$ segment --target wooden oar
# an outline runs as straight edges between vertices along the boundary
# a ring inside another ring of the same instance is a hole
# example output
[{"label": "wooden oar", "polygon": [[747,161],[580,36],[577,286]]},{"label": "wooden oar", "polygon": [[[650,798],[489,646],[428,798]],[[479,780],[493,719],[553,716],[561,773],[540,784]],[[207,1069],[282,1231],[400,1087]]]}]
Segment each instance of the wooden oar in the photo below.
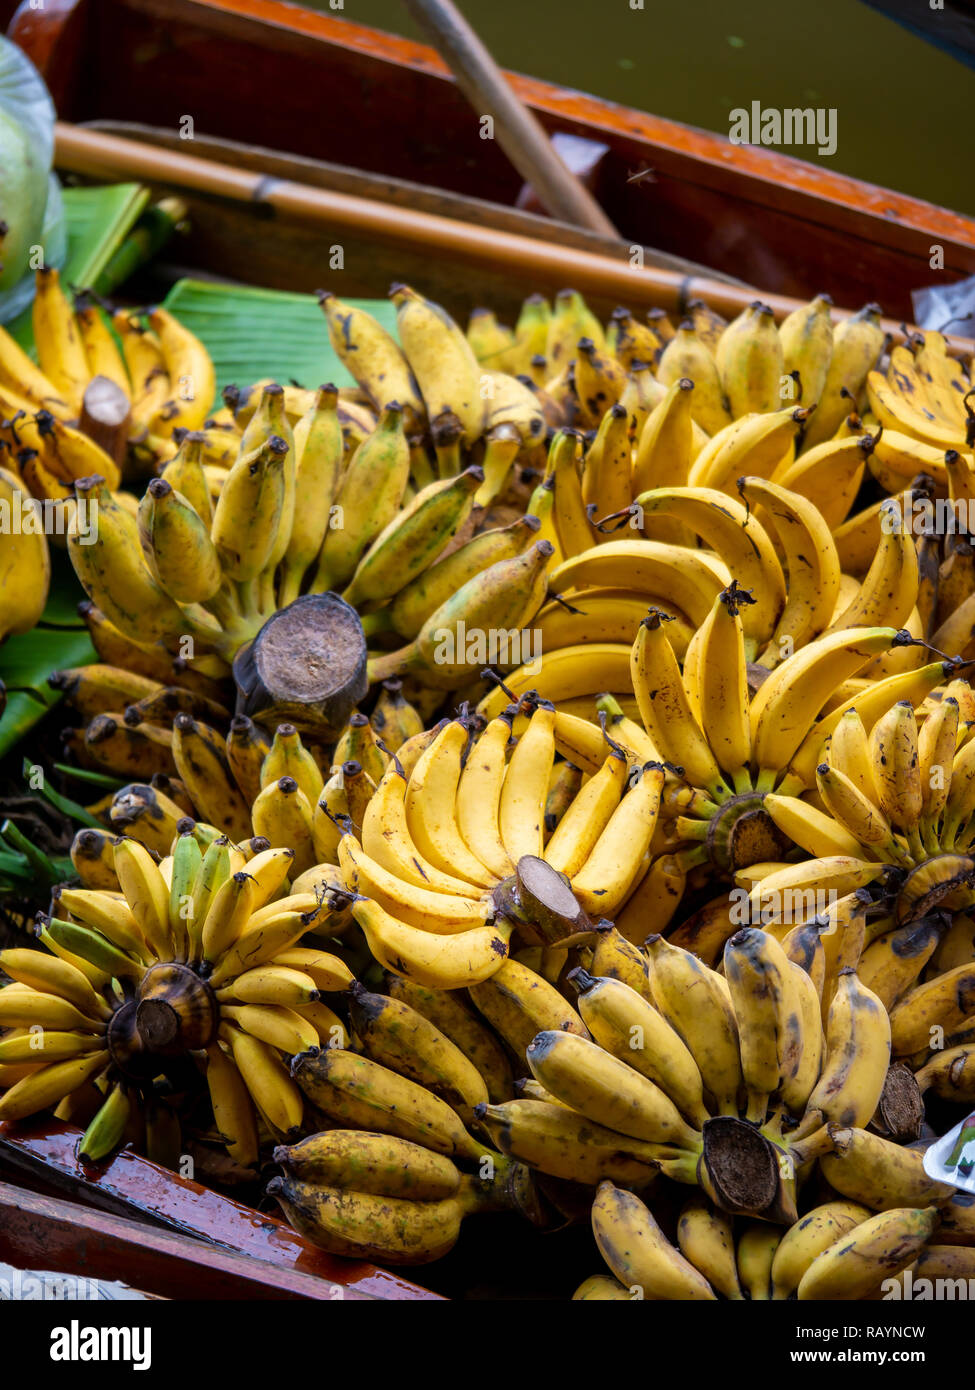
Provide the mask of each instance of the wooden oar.
[{"label": "wooden oar", "polygon": [[611,237],[620,236],[599,204],[559,157],[540,123],[515,94],[477,34],[453,4],[453,0],[404,0],[407,9],[432,41],[452,71],[462,91],[479,117],[491,117],[498,142],[551,215]]}]

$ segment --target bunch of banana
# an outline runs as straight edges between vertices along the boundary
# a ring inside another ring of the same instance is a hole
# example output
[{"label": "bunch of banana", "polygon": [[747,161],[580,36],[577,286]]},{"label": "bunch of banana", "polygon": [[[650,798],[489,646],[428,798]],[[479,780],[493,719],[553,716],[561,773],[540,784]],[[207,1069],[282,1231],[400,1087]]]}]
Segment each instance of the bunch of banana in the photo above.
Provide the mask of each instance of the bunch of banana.
[{"label": "bunch of banana", "polygon": [[[939,912],[945,922],[975,905],[975,784],[970,768],[975,768],[975,751],[970,740],[971,724],[959,711],[971,712],[972,692],[967,682],[956,678],[932,692],[932,697],[920,702],[916,692],[900,691],[904,698],[891,702],[891,680],[878,683],[828,717],[830,727],[821,729],[819,744],[793,760],[792,770],[812,768],[815,781],[801,796],[780,793],[766,798],[765,810],[779,828],[814,859],[809,862],[775,868],[753,888],[753,898],[764,890],[816,886],[817,866],[838,855],[845,859],[843,892],[883,877],[884,898],[892,918],[892,938],[882,950],[880,938],[868,947],[875,957],[870,976],[883,980],[883,999],[889,1008],[914,984],[937,946],[939,933],[930,931],[932,913]],[[880,960],[887,947],[897,958],[899,969]],[[927,927],[931,941],[922,943],[922,925]]]},{"label": "bunch of banana", "polygon": [[103,1158],[127,1136],[143,1135],[153,1153],[153,1132],[166,1127],[147,1123],[160,1083],[181,1095],[199,1070],[204,1070],[216,1129],[231,1156],[245,1169],[257,1162],[259,1125],[285,1138],[303,1124],[304,1098],[288,1074],[287,1059],[308,1049],[347,1043],[346,1027],[321,997],[346,992],[354,977],[345,962],[333,953],[297,945],[307,932],[329,928],[330,910],[316,893],[286,882],[295,869],[290,848],[238,847],[219,835],[202,848],[192,821],[184,820],[170,852],[159,864],[135,839],[116,838],[111,856],[116,889],[63,889],[55,900],[56,915],[38,917],[40,949],[16,949],[0,954],[0,968],[16,982],[0,990],[0,1065],[3,1069],[0,1119],[18,1119],[56,1105],[58,1114],[88,1125],[81,1151],[91,1159]]},{"label": "bunch of banana", "polygon": [[[570,749],[573,729],[601,734],[586,721],[558,714],[548,702],[528,700],[507,710],[480,729],[465,715],[441,722],[403,762],[407,744],[387,763],[358,821],[350,814],[352,830],[337,840],[337,856],[348,890],[357,895],[351,909],[375,956],[388,970],[420,984],[446,989],[479,986],[506,966],[512,930],[518,930],[527,944],[558,943],[588,931],[588,919],[614,915],[645,874],[664,783],[664,772],[657,762],[640,760],[632,769],[622,748],[605,742],[598,770],[560,809],[557,822],[546,819],[558,752]],[[512,724],[524,716],[524,731],[513,737]]]},{"label": "bunch of banana", "polygon": [[460,1172],[449,1156],[395,1135],[350,1129],[333,1129],[275,1149],[273,1158],[286,1172],[269,1183],[266,1191],[279,1202],[290,1223],[301,1233],[333,1254],[397,1265],[426,1263],[445,1255],[456,1242],[464,1216],[498,1207],[489,1184]]},{"label": "bunch of banana", "polygon": [[110,383],[128,410],[125,426],[130,463],[139,465],[146,451],[165,454],[175,430],[200,429],[210,415],[216,391],[214,369],[206,349],[172,314],[160,307],[150,309],[144,318],[120,309],[110,322],[91,297],[80,296],[73,305],[61,286],[57,269],[37,269],[33,317],[37,364],[0,328],[0,415],[3,419],[2,437],[20,463],[25,481],[38,499],[63,503],[71,498],[74,481],[98,473],[113,490],[118,487],[121,474],[117,461],[86,432],[86,393],[93,382]]}]

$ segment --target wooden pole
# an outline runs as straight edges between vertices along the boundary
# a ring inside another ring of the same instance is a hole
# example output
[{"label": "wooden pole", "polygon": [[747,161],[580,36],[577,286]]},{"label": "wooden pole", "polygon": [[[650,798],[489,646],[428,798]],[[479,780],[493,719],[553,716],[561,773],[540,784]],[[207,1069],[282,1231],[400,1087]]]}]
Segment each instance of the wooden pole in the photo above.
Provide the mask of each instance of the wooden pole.
[{"label": "wooden pole", "polygon": [[452,71],[462,91],[479,117],[491,116],[497,141],[551,215],[618,240],[619,234],[599,204],[559,157],[540,123],[515,94],[483,43],[451,0],[404,0],[407,9],[431,40]]},{"label": "wooden pole", "polygon": [[[690,299],[701,298],[725,317],[733,318],[758,297],[771,306],[778,321],[801,305],[798,299],[652,267],[512,233],[282,179],[269,179],[258,173],[62,122],[56,124],[55,166],[60,169],[100,180],[139,180],[186,195],[193,192],[248,206],[264,206],[285,217],[334,231],[342,228],[392,245],[423,246],[427,253],[463,266],[474,264],[496,272],[507,265],[519,282],[538,290],[570,285],[582,292],[639,308],[661,307],[670,313],[683,314]],[[972,340],[946,334],[950,350],[958,355],[972,354]],[[906,340],[899,323],[886,318],[881,322],[895,343]],[[834,321],[847,317],[852,310],[834,309]]]}]

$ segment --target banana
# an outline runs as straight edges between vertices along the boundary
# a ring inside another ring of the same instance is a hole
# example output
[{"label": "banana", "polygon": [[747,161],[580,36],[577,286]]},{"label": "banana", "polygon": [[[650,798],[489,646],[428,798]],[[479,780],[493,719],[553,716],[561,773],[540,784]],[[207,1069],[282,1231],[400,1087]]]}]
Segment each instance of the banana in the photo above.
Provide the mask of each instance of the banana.
[{"label": "banana", "polygon": [[706,1278],[676,1249],[669,1243],[646,1205],[634,1194],[605,1179],[598,1187],[592,1210],[593,1231],[600,1253],[622,1286],[646,1299],[709,1301],[717,1296]]},{"label": "banana", "polygon": [[101,1037],[74,1031],[58,1031],[42,1028],[35,1032],[12,1033],[0,1041],[0,1066],[6,1067],[25,1064],[42,1064],[65,1061],[103,1049],[104,1041]]},{"label": "banana", "polygon": [[[272,743],[267,751],[260,768],[260,789],[265,789],[285,776],[292,778],[310,803],[314,804],[322,794],[324,787],[323,775],[316,760],[303,745],[300,735],[294,725],[285,723],[277,726]],[[334,762],[345,761],[345,757],[335,757]]]},{"label": "banana", "polygon": [[311,585],[313,591],[343,587],[351,580],[363,553],[370,542],[380,538],[394,520],[400,507],[409,476],[410,460],[409,449],[403,427],[403,412],[398,402],[385,405],[374,432],[356,449],[340,485],[335,504],[341,524],[329,527],[325,535],[317,571]]},{"label": "banana", "polygon": [[802,1041],[799,1023],[799,1002],[789,960],[774,937],[754,927],[745,927],[729,938],[724,949],[723,962],[737,1022],[742,1070],[747,1096],[746,1119],[761,1126],[765,1119],[769,1097],[779,1091],[784,1081],[795,1075],[801,1060]]},{"label": "banana", "polygon": [[943,934],[935,920],[927,917],[897,928],[875,939],[864,951],[859,964],[858,973],[864,985],[877,995],[889,1012],[897,1002],[916,982],[938,946]]},{"label": "banana", "polygon": [[799,1301],[863,1298],[878,1289],[885,1277],[893,1277],[913,1263],[937,1224],[937,1211],[930,1207],[925,1209],[902,1208],[880,1213],[860,1223],[844,1234],[814,1259],[803,1275],[796,1290]]},{"label": "banana", "polygon": [[840,1194],[875,1211],[883,1211],[909,1206],[927,1206],[952,1196],[952,1185],[931,1179],[924,1170],[922,1152],[899,1145],[861,1128],[829,1125],[829,1134],[834,1151],[823,1156],[820,1161],[823,1175]]},{"label": "banana", "polygon": [[[731,585],[719,594],[695,644],[698,675],[695,694],[688,692],[698,724],[707,732],[707,741],[721,770],[741,793],[751,789],[748,767],[751,746],[745,636],[741,611],[749,602],[749,596],[733,579]],[[686,656],[684,670],[685,686],[688,682],[690,661]]]},{"label": "banana", "polygon": [[785,835],[808,854],[815,858],[837,856],[856,858],[863,852],[861,843],[850,830],[845,818],[834,819],[807,802],[794,798],[767,793],[762,803],[763,809]]},{"label": "banana", "polygon": [[438,556],[470,514],[475,490],[483,479],[482,469],[473,467],[442,482],[434,482],[420,492],[408,506],[399,512],[373,541],[343,594],[346,601],[355,605],[392,597],[424,571]]},{"label": "banana", "polygon": [[221,1018],[230,1022],[250,1036],[287,1055],[297,1054],[319,1045],[319,1036],[316,1028],[293,1008],[267,1004],[237,1004],[221,998]]},{"label": "banana", "polygon": [[[901,857],[890,824],[882,812],[854,782],[838,769],[822,763],[817,770],[816,784],[820,797],[830,813],[856,842],[898,862]],[[850,849],[838,849],[833,853],[850,854]],[[854,857],[861,851],[852,850]]]},{"label": "banana", "polygon": [[474,743],[464,764],[457,787],[456,802],[457,826],[466,845],[487,871],[498,879],[504,879],[514,872],[514,865],[503,844],[499,828],[499,805],[506,772],[505,754],[511,734],[511,717],[499,716],[490,722]]},{"label": "banana", "polygon": [[401,766],[394,760],[388,768],[366,808],[361,826],[361,842],[364,851],[390,874],[418,887],[449,894],[469,897],[479,896],[468,881],[442,872],[422,855],[413,840],[408,826],[405,805],[407,781]]},{"label": "banana", "polygon": [[261,769],[270,746],[265,732],[246,715],[235,715],[230,722],[226,742],[226,756],[229,769],[238,788],[249,803],[253,802],[261,791]]},{"label": "banana", "polygon": [[634,888],[645,865],[656,825],[664,779],[664,769],[658,764],[645,767],[639,779],[620,801],[582,866],[573,876],[572,887],[578,902],[592,916],[613,916]]},{"label": "banana", "polygon": [[[42,994],[53,994],[72,1003],[81,1013],[92,1018],[108,1018],[112,1010],[98,994],[89,979],[77,968],[65,960],[47,956],[41,952],[19,948],[0,951],[0,967],[12,980],[28,986]],[[16,1059],[9,1057],[4,1060],[32,1060],[28,1057]]]},{"label": "banana", "polygon": [[532,713],[528,727],[513,750],[504,779],[498,804],[498,831],[507,856],[515,865],[523,855],[542,856],[544,843],[544,817],[548,786],[555,755],[554,723],[556,710],[549,703],[539,703]]},{"label": "banana", "polygon": [[632,456],[629,431],[629,418],[625,407],[617,403],[610,407],[602,417],[596,436],[585,455],[581,479],[582,499],[586,507],[594,506],[598,519],[620,513],[628,507],[632,499],[631,480]]},{"label": "banana", "polygon": [[[633,460],[631,479],[631,490],[633,497],[651,489],[686,485],[694,458],[694,436],[691,404],[694,382],[686,376],[673,382],[662,401],[650,412],[639,434]],[[661,523],[653,522],[644,526],[644,533],[649,539],[666,540]]]},{"label": "banana", "polygon": [[209,978],[210,986],[214,989],[247,970],[263,964],[299,941],[302,935],[312,928],[319,915],[318,909],[303,912],[282,907],[263,918],[254,913],[241,932],[221,956]]},{"label": "banana", "polygon": [[626,382],[627,371],[614,357],[606,355],[589,336],[583,336],[578,341],[574,369],[574,375],[576,390],[584,416],[590,425],[596,426],[620,399]]},{"label": "banana", "polygon": [[[468,743],[468,730],[464,721],[458,719],[447,723],[416,764],[407,786],[405,802],[406,818],[411,837],[425,858],[441,871],[467,880],[481,889],[492,887],[498,880],[467,847],[457,822],[456,801],[462,758]],[[502,789],[501,815],[504,813],[504,793]]]},{"label": "banana", "polygon": [[97,1163],[107,1157],[121,1143],[132,1112],[132,1103],[127,1088],[120,1082],[116,1082],[111,1088],[108,1095],[87,1127],[78,1148],[78,1152],[82,1162]]},{"label": "banana", "polygon": [[284,607],[300,594],[306,573],[319,554],[333,517],[333,505],[339,484],[343,455],[342,427],[338,411],[338,391],[332,384],[319,388],[313,407],[297,424],[294,431],[295,493],[300,502],[295,508],[289,537],[283,559],[278,598],[280,607]]},{"label": "banana", "polygon": [[834,1200],[821,1205],[809,1212],[787,1230],[776,1248],[771,1267],[772,1299],[787,1300],[795,1291],[814,1260],[836,1242],[871,1215],[870,1209],[855,1202]]},{"label": "banana", "polygon": [[[821,763],[825,742],[848,712],[855,707],[865,730],[872,730],[878,719],[898,700],[906,699],[916,706],[920,705],[933,689],[941,685],[954,669],[950,663],[937,661],[915,670],[900,673],[877,682],[839,704],[813,724],[789,763],[787,781],[795,790],[807,787],[814,781],[816,768]],[[872,771],[869,782],[872,788]]]},{"label": "banana", "polygon": [[789,579],[784,606],[766,649],[757,659],[760,666],[773,667],[784,655],[818,636],[829,626],[840,591],[840,565],[835,542],[829,528],[818,509],[798,493],[762,478],[744,478],[739,492],[749,506],[760,506],[773,525],[780,553],[784,556]]},{"label": "banana", "polygon": [[[251,833],[251,816],[249,807],[231,775],[224,740],[205,724],[186,714],[178,714],[174,720],[172,754],[179,777],[187,788],[194,803],[209,823],[216,826],[236,844],[246,840]],[[255,827],[255,833],[264,833]]]},{"label": "banana", "polygon": [[755,301],[724,329],[717,344],[715,358],[723,390],[735,418],[751,413],[768,413],[781,407],[784,356],[772,310],[760,301]]},{"label": "banana", "polygon": [[272,1159],[293,1178],[302,1182],[384,1196],[409,1198],[415,1201],[436,1201],[457,1194],[462,1178],[452,1161],[445,1156],[395,1136],[353,1130],[334,1129],[275,1149]]},{"label": "banana", "polygon": [[417,382],[402,350],[384,328],[366,311],[344,303],[332,294],[319,290],[318,299],[327,320],[332,347],[377,411],[393,400],[402,404],[407,432],[413,434],[423,429],[426,421],[426,412]]},{"label": "banana", "polygon": [[665,614],[652,608],[641,626],[633,646],[630,660],[631,678],[645,728],[665,759],[682,770],[685,780],[692,786],[706,789],[715,801],[724,801],[730,794],[703,731],[691,711],[676,658],[664,628]]},{"label": "banana", "polygon": [[59,394],[55,386],[6,329],[0,329],[0,388],[17,392],[28,400],[36,408],[45,409],[60,419],[68,420],[76,417],[76,411],[69,401]]},{"label": "banana", "polygon": [[371,993],[360,986],[353,986],[349,1020],[364,1053],[373,1060],[411,1079],[448,1103],[467,1124],[472,1120],[475,1107],[489,1100],[484,1080],[474,1065],[440,1029],[402,1000]]},{"label": "banana", "polygon": [[750,710],[753,760],[762,773],[773,776],[787,765],[809,731],[820,710],[840,682],[855,674],[871,657],[891,649],[897,641],[897,630],[887,627],[845,629],[825,635],[796,652],[778,665],[762,683],[752,700]]},{"label": "banana", "polygon": [[845,969],[840,972],[835,994],[830,1005],[826,1027],[826,1056],[821,1075],[809,1098],[804,1117],[793,1134],[794,1139],[806,1138],[824,1124],[864,1126],[873,1115],[882,1091],[890,1058],[891,1025],[880,999],[859,982],[855,970]]},{"label": "banana", "polygon": [[882,716],[872,731],[871,740],[872,770],[881,809],[894,827],[909,836],[913,846],[917,841],[917,823],[923,810],[918,750],[918,732],[913,708],[909,701],[900,701]]},{"label": "banana", "polygon": [[579,991],[579,1008],[582,1019],[600,1046],[638,1070],[667,1094],[690,1123],[700,1129],[709,1116],[703,1101],[703,1085],[699,1068],[692,1054],[666,1019],[650,1005],[644,996],[619,979],[591,976],[579,967],[571,976]]},{"label": "banana", "polygon": [[[822,947],[818,940],[818,923],[815,928],[819,950],[819,983],[815,981],[805,967],[790,957],[791,976],[797,1003],[797,1023],[799,1054],[794,1072],[784,1080],[781,1092],[782,1103],[792,1115],[801,1115],[805,1111],[810,1095],[820,1076],[825,1046],[822,1024],[820,988],[823,982],[824,965]],[[789,955],[788,937],[783,947]],[[789,1027],[794,1027],[790,1018]]]},{"label": "banana", "polygon": [[298,969],[282,965],[276,960],[274,964],[262,966],[245,972],[216,992],[219,1000],[247,1004],[281,1006],[288,1009],[298,1010],[306,1004],[317,1001],[318,993],[314,979]]},{"label": "banana", "polygon": [[[972,1064],[973,1050],[970,1045],[961,1045],[935,1053],[914,1076],[922,1095],[929,1090],[942,1099],[970,1105],[975,1094],[972,1083],[975,1068]],[[20,1060],[13,1055],[8,1056],[5,1050],[6,1044],[0,1042],[0,1060]]]},{"label": "banana", "polygon": [[884,347],[885,335],[881,325],[879,307],[869,303],[857,313],[841,321],[833,329],[831,354],[824,384],[817,404],[816,413],[806,431],[805,448],[809,449],[832,438],[841,422],[849,412],[851,399],[855,402]]},{"label": "banana", "polygon": [[[103,1050],[61,1062],[55,1062],[31,1072],[13,1085],[0,1096],[0,1120],[12,1121],[24,1118],[56,1104],[79,1089],[91,1078],[106,1068],[109,1059]],[[1,993],[9,993],[9,988]]]},{"label": "banana", "polygon": [[[903,439],[916,441],[933,454],[957,447],[963,440],[963,432],[956,424],[946,425],[923,401],[914,400],[886,380],[880,372],[871,369],[866,376],[866,389],[870,408],[882,427]],[[914,456],[914,449],[907,449],[908,457]],[[943,468],[940,458],[937,463]]]},{"label": "banana", "polygon": [[745,1227],[738,1239],[736,1251],[736,1264],[740,1285],[752,1301],[767,1301],[772,1297],[771,1284],[771,1269],[777,1247],[781,1238],[781,1229],[764,1222],[752,1222]]},{"label": "banana", "polygon": [[657,367],[657,381],[666,388],[683,379],[689,379],[695,384],[690,407],[692,419],[712,437],[732,421],[716,362],[697,332],[693,320],[685,319],[664,349]]},{"label": "banana", "polygon": [[623,753],[612,750],[600,770],[572,800],[545,846],[544,857],[553,868],[571,878],[581,869],[619,803],[627,775],[627,763]]},{"label": "banana", "polygon": [[33,329],[41,372],[52,385],[56,394],[70,404],[75,414],[80,413],[82,399],[90,377],[90,371],[83,341],[73,309],[62,288],[58,271],[50,267],[37,268],[35,276],[36,291],[33,308]]},{"label": "banana", "polygon": [[588,1038],[588,1030],[579,1015],[552,984],[520,961],[508,958],[490,978],[472,986],[469,991],[472,1002],[510,1049],[520,1064],[524,1062],[527,1049],[536,1035],[546,1030],[560,1030]]},{"label": "banana", "polygon": [[506,667],[511,661],[511,646],[521,651],[520,631],[540,608],[546,589],[546,568],[554,550],[550,542],[541,539],[525,552],[499,561],[474,576],[427,618],[416,638],[409,646],[372,658],[367,666],[371,682],[410,672],[421,674],[425,685],[449,689],[476,678],[489,660]]},{"label": "banana", "polygon": [[738,1275],[731,1217],[715,1208],[702,1194],[690,1197],[681,1210],[677,1230],[677,1243],[682,1254],[719,1294],[732,1301],[743,1301],[744,1297]]},{"label": "banana", "polygon": [[562,1104],[523,1098],[500,1104],[479,1105],[476,1118],[503,1154],[551,1177],[594,1185],[607,1178],[630,1186],[646,1186],[657,1174],[658,1146],[625,1137],[592,1122]]},{"label": "banana", "polygon": [[514,1091],[510,1065],[503,1049],[491,1031],[484,1027],[453,993],[426,987],[390,974],[385,981],[386,993],[408,1004],[445,1034],[477,1068],[484,1079],[490,1101],[495,1104],[508,1100]]},{"label": "banana", "polygon": [[872,516],[847,519],[876,446],[876,439],[862,431],[858,434],[826,439],[776,471],[775,482],[792,492],[797,492],[814,505],[840,544],[840,535],[846,538],[844,527],[867,527],[867,537],[861,539],[857,552],[872,560],[874,546],[867,544],[880,535],[880,504]]},{"label": "banana", "polygon": [[975,970],[968,962],[916,986],[893,1007],[890,1015],[891,1045],[895,1056],[910,1056],[931,1046],[933,1040],[955,1032],[975,1007]]},{"label": "banana", "polygon": [[538,1033],[527,1049],[527,1059],[533,1076],[558,1100],[595,1122],[629,1137],[690,1151],[700,1148],[700,1135],[681,1116],[675,1105],[665,1093],[639,1073],[589,1040],[574,1033],[548,1030]]},{"label": "banana", "polygon": [[798,374],[801,401],[807,405],[820,401],[826,383],[833,342],[833,330],[831,318],[832,301],[828,295],[820,294],[807,304],[801,306],[788,315],[778,327],[783,359],[783,372],[787,375]]},{"label": "banana", "polygon": [[589,588],[629,590],[636,593],[659,594],[685,614],[695,628],[703,623],[719,590],[724,587],[731,577],[722,562],[716,567],[701,553],[688,550],[681,546],[636,538],[608,542],[569,558],[550,574],[550,592],[571,596],[572,592]]},{"label": "banana", "polygon": [[[0,510],[7,513],[7,523],[0,537],[0,641],[11,635],[29,632],[40,619],[47,602],[51,571],[48,544],[32,501],[15,476],[6,469],[0,468]],[[23,520],[13,521],[14,514]]]},{"label": "banana", "polygon": [[215,1125],[225,1142],[229,1156],[244,1167],[254,1167],[258,1158],[258,1139],[254,1112],[247,1086],[236,1063],[217,1041],[206,1048],[206,1077]]},{"label": "banana", "polygon": [[513,560],[522,553],[527,542],[538,537],[540,523],[536,516],[523,516],[507,526],[480,532],[462,545],[431,565],[397,593],[389,610],[391,625],[403,638],[414,639],[427,621],[454,594],[500,561]]},{"label": "banana", "polygon": [[146,943],[158,959],[171,958],[173,947],[169,918],[169,889],[158,868],[146,849],[134,840],[120,839],[114,843],[114,868],[118,884]]},{"label": "banana", "polygon": [[295,1057],[291,1073],[308,1099],[329,1118],[351,1128],[378,1132],[414,1143],[443,1155],[479,1162],[485,1149],[466,1130],[454,1110],[445,1102],[421,1086],[369,1058],[339,1049],[325,1049]]},{"label": "banana", "polygon": [[413,927],[389,914],[373,900],[356,900],[352,908],[353,916],[362,928],[373,955],[386,969],[422,985],[438,988],[454,989],[477,984],[490,977],[507,957],[511,928],[507,923],[487,924],[450,935],[438,935]]},{"label": "banana", "polygon": [[671,945],[659,935],[647,940],[646,949],[650,959],[650,985],[656,1007],[681,1038],[697,1063],[706,1089],[719,1113],[737,1115],[737,1098],[743,1082],[736,1018],[725,981],[689,952]]},{"label": "banana", "polygon": [[254,1103],[273,1129],[286,1135],[299,1128],[302,1122],[304,1107],[302,1094],[290,1077],[275,1047],[248,1032],[222,1024],[221,1032],[229,1043],[234,1063]]},{"label": "banana", "polygon": [[177,427],[193,430],[201,429],[210,412],[216,393],[216,382],[213,364],[203,344],[164,308],[156,307],[148,310],[149,325],[158,337],[172,393],[163,403],[151,421],[151,430],[168,439]]},{"label": "banana", "polygon": [[68,553],[82,586],[109,620],[125,635],[138,642],[172,641],[198,631],[191,619],[156,582],[143,557],[137,524],[134,518],[113,499],[98,476],[79,481],[75,486],[79,502],[97,503],[98,528],[93,539],[82,524],[80,507],[74,512],[68,533]]},{"label": "banana", "polygon": [[466,1179],[456,1195],[432,1201],[417,1201],[302,1182],[290,1177],[272,1179],[266,1190],[280,1203],[291,1225],[310,1241],[333,1254],[360,1260],[378,1261],[387,1266],[426,1263],[446,1255],[457,1241],[463,1216],[482,1208],[486,1202],[473,1179]]},{"label": "banana", "polygon": [[[605,348],[605,336],[600,322],[588,308],[581,294],[574,290],[566,289],[558,292],[555,298],[554,312],[546,320],[546,335],[543,349],[538,349],[538,338],[534,338],[536,349],[543,351],[550,369],[554,372],[561,369],[567,362],[575,358],[579,338],[589,337],[600,350]],[[534,309],[531,318],[545,318],[545,311],[538,306]],[[519,336],[519,330],[516,326],[516,341]]]},{"label": "banana", "polygon": [[393,288],[390,295],[397,312],[397,325],[404,354],[417,383],[432,423],[444,411],[453,413],[462,424],[464,443],[470,447],[481,435],[484,410],[480,390],[480,368],[465,336],[447,312],[408,287],[400,285]]},{"label": "banana", "polygon": [[811,412],[807,408],[790,406],[767,414],[751,413],[726,426],[705,443],[696,456],[688,478],[689,485],[709,487],[735,497],[738,479],[744,475],[779,478],[778,473],[792,462],[799,431]]},{"label": "banana", "polygon": [[338,844],[338,860],[347,887],[375,900],[383,909],[408,925],[436,934],[449,935],[490,922],[493,918],[493,908],[488,900],[480,900],[425,889],[396,877],[365,853],[352,835],[343,835]]},{"label": "banana", "polygon": [[636,503],[644,516],[666,515],[676,518],[702,538],[706,545],[717,553],[743,588],[751,590],[753,601],[741,616],[745,634],[758,648],[770,638],[785,602],[786,588],[782,570],[768,534],[742,504],[715,490],[699,486],[660,489],[637,496]]}]

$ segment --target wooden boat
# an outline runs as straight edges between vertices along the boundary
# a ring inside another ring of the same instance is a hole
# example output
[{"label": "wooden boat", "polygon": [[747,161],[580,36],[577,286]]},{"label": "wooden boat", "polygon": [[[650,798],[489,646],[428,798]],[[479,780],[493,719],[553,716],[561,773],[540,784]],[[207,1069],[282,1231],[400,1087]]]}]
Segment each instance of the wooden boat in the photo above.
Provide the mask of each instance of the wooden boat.
[{"label": "wooden boat", "polygon": [[[932,282],[931,246],[942,245],[949,280],[975,273],[975,220],[762,148],[732,145],[722,137],[527,77],[509,75],[516,90],[554,137],[580,139],[587,181],[622,236],[622,247],[518,209],[526,200],[519,176],[495,142],[480,140],[478,122],[438,56],[431,49],[325,14],[273,0],[49,0],[41,7],[0,0],[0,21],[40,66],[64,120],[224,162],[239,169],[260,167],[312,185],[383,200],[390,205],[626,258],[631,244],[660,248],[672,270],[687,262],[784,297],[828,291],[839,305],[856,306],[869,294],[895,319],[911,315],[910,291]],[[278,283],[309,290],[304,266],[279,267]],[[180,122],[192,112],[194,140],[179,139]],[[240,276],[243,247],[223,272]],[[327,93],[331,118],[321,117]]]},{"label": "wooden boat", "polygon": [[125,1150],[93,1169],[78,1161],[79,1129],[41,1117],[17,1124],[0,1123],[0,1261],[20,1268],[120,1281],[157,1297],[205,1299],[430,1300],[440,1297],[402,1277],[361,1261],[336,1258],[313,1246],[280,1219],[256,1211]]}]

